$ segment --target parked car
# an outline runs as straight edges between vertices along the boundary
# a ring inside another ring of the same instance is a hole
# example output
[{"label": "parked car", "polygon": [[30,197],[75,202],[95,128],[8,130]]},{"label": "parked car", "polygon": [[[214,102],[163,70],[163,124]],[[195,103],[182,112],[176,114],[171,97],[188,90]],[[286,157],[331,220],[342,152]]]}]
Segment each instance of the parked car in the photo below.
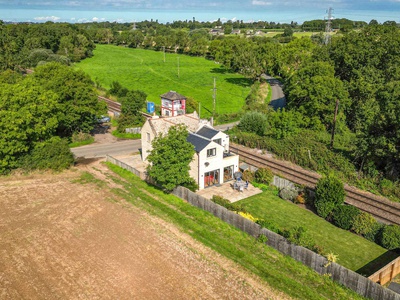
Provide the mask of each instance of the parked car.
[{"label": "parked car", "polygon": [[106,123],[110,122],[111,120],[109,116],[102,116],[98,119],[97,120],[97,121],[99,124]]}]

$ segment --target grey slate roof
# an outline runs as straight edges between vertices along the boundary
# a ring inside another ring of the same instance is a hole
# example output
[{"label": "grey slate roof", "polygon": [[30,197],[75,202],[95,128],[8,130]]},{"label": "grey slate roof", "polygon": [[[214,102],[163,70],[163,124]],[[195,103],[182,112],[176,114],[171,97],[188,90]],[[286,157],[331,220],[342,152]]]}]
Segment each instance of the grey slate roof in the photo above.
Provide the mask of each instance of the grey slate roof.
[{"label": "grey slate roof", "polygon": [[162,98],[164,98],[170,100],[179,100],[186,99],[186,97],[174,91],[170,91],[168,92],[159,96]]},{"label": "grey slate roof", "polygon": [[219,133],[220,132],[216,130],[207,126],[203,126],[201,129],[196,132],[197,134],[206,138],[211,139]]},{"label": "grey slate roof", "polygon": [[196,134],[190,133],[189,134],[187,138],[187,141],[194,145],[195,149],[196,152],[198,153],[208,146],[211,141],[203,137]]}]

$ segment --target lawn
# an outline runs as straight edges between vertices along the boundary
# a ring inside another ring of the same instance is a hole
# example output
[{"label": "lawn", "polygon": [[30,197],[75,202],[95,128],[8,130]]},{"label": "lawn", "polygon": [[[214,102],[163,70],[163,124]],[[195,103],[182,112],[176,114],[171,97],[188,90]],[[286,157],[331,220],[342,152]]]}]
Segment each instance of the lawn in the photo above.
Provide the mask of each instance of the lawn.
[{"label": "lawn", "polygon": [[267,282],[270,286],[295,298],[302,299],[362,299],[362,297],[347,289],[335,283],[327,276],[321,276],[309,268],[296,261],[288,256],[283,255],[276,250],[263,244],[241,231],[215,217],[209,213],[193,206],[175,196],[166,194],[154,187],[147,184],[131,173],[107,162],[110,169],[121,177],[109,178],[125,188],[114,189],[115,193],[129,202],[136,207],[141,208],[167,221],[177,225],[180,229],[199,241],[226,257],[234,261]]},{"label": "lawn", "polygon": [[[385,260],[390,259],[391,255],[382,256],[387,252],[387,250],[357,235],[345,230],[339,228],[319,217],[312,212],[296,205],[291,202],[283,200],[269,191],[261,193],[243,200],[237,203],[243,205],[247,211],[257,218],[273,221],[282,229],[290,229],[299,226],[306,228],[308,233],[312,236],[317,245],[321,246],[326,253],[333,253],[338,255],[338,263],[352,270],[356,271],[360,269],[364,266],[377,259],[376,264],[380,259]],[[375,267],[371,265],[371,269],[365,268],[360,273],[368,273]]]},{"label": "lawn", "polygon": [[[113,81],[119,81],[125,88],[137,90],[143,90],[148,95],[147,100],[160,104],[160,95],[173,90],[187,97],[192,98],[201,104],[201,117],[210,117],[213,109],[213,82],[216,78],[216,112],[220,114],[237,112],[241,109],[250,90],[252,82],[241,75],[231,72],[212,61],[199,57],[166,53],[164,63],[163,52],[148,50],[127,48],[110,45],[97,45],[94,51],[94,56],[77,63],[75,67],[84,71],[94,80],[101,83],[102,87],[109,88]],[[178,60],[179,62],[179,77],[178,74]]]}]

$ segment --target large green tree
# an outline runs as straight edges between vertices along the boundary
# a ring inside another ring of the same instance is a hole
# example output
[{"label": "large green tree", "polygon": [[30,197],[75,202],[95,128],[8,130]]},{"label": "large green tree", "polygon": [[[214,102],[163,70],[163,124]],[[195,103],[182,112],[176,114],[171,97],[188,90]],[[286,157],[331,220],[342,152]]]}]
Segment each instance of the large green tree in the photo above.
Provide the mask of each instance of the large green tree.
[{"label": "large green tree", "polygon": [[57,128],[57,134],[61,137],[69,137],[75,132],[90,132],[95,124],[97,117],[105,113],[106,108],[104,103],[98,101],[97,94],[90,77],[81,71],[75,70],[67,66],[56,63],[49,63],[36,68],[33,78],[34,82],[49,91],[51,91],[58,95],[58,110],[57,117],[59,124]]},{"label": "large green tree", "polygon": [[18,166],[18,159],[25,155],[34,147],[35,143],[48,139],[54,134],[58,125],[58,121],[56,115],[57,109],[58,95],[41,87],[34,84],[31,79],[27,79],[17,84],[0,84],[0,173],[3,173]]},{"label": "large green tree", "polygon": [[147,158],[150,164],[147,170],[150,177],[168,191],[172,191],[177,185],[193,185],[193,179],[189,176],[190,163],[193,159],[193,156],[195,152],[193,145],[187,141],[188,133],[187,128],[182,125],[171,126],[167,134],[160,134],[152,142],[152,150]]}]

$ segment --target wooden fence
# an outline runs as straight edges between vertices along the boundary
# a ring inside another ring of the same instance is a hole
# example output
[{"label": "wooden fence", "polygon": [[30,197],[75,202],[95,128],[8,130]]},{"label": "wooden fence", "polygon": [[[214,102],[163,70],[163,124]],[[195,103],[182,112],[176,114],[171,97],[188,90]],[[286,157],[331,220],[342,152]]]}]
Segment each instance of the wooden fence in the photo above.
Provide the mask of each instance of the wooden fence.
[{"label": "wooden fence", "polygon": [[[285,238],[267,229],[263,228],[257,224],[195,193],[186,188],[178,186],[172,193],[176,196],[187,201],[192,205],[212,213],[216,217],[256,238],[261,234],[266,236],[267,240],[266,244],[304,264],[322,275],[327,274],[335,281],[351,289],[362,296],[373,299],[386,300],[400,300],[400,295],[361,275],[338,264],[332,262],[328,264],[328,260],[324,257],[306,248],[289,243]],[[107,156],[107,161],[117,165],[132,172],[144,180],[148,179],[146,175],[132,167],[110,156]]]},{"label": "wooden fence", "polygon": [[375,282],[379,282],[382,286],[383,285],[389,282],[400,273],[400,257],[398,257],[398,258],[388,264],[384,267],[379,270],[372,275],[368,277],[371,280]]},{"label": "wooden fence", "polygon": [[289,243],[285,238],[267,229],[261,227],[257,224],[195,193],[183,187],[177,187],[172,193],[193,205],[209,212],[222,220],[254,237],[258,237],[261,233],[267,237],[266,244],[276,249],[282,253],[289,256],[311,268],[321,275],[328,274],[335,281],[353,290],[362,296],[373,299],[386,300],[400,300],[400,295],[386,288],[355,272],[335,263],[328,264],[328,260],[324,257],[315,253],[309,249]]}]

